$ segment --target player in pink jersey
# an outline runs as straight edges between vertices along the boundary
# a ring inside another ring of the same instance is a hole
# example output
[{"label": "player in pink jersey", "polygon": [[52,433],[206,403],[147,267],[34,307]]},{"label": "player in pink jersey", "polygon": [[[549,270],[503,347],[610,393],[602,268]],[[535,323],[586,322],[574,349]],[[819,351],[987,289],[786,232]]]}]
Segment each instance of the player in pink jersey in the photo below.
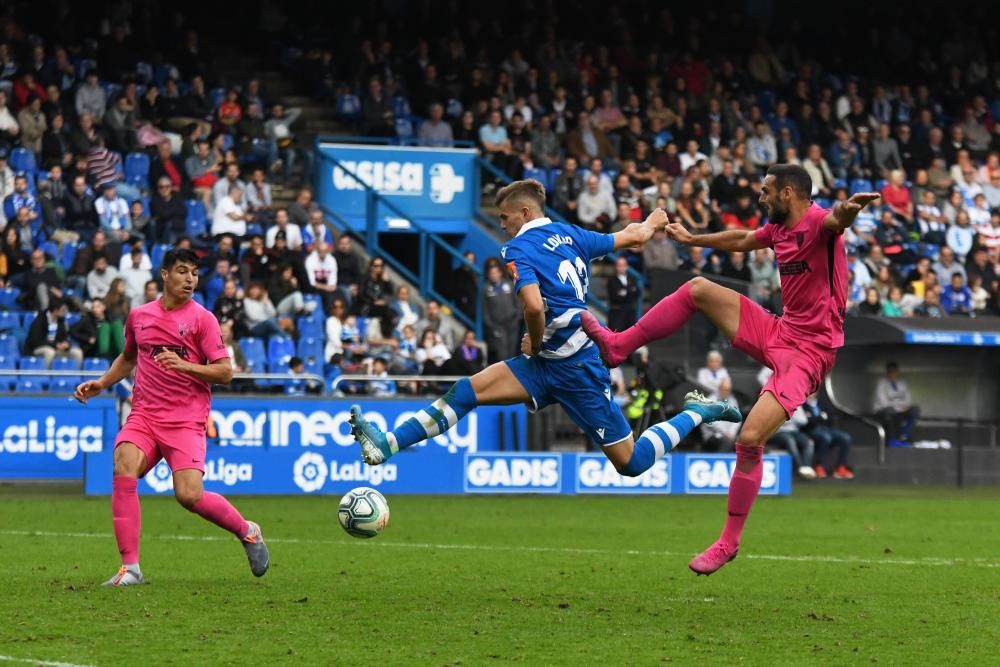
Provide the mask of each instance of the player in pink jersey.
[{"label": "player in pink jersey", "polygon": [[588,336],[598,344],[603,361],[611,367],[622,363],[636,348],[676,332],[698,311],[704,313],[735,346],[774,371],[740,430],[736,446],[737,464],[729,487],[728,516],[722,535],[711,547],[691,561],[690,568],[698,574],[710,575],[736,556],[744,523],[760,488],[762,476],[761,456],[764,444],[818,386],[834,364],[837,348],[843,345],[843,323],[848,273],[843,234],[865,206],[879,197],[878,193],[858,193],[829,210],[810,202],[812,183],[808,173],[799,165],[775,165],[768,170],[758,202],[768,215],[768,224],[756,231],[738,230],[695,236],[677,222],[666,227],[670,236],[679,243],[729,251],[747,252],[767,247],[773,248],[777,256],[784,308],[783,316],[776,317],[743,295],[698,276],[655,305],[633,327],[618,333],[605,329],[585,310],[580,320]]},{"label": "player in pink jersey", "polygon": [[212,384],[228,384],[232,378],[232,366],[216,318],[191,298],[198,283],[198,256],[189,249],[170,250],[163,257],[160,273],[165,287],[161,298],[130,311],[125,326],[125,349],[100,379],[79,384],[74,395],[83,403],[135,372],[132,410],[115,441],[112,501],[113,525],[122,563],[119,572],[104,585],[119,586],[146,583],[139,567],[140,508],[137,490],[137,481],[163,458],[171,468],[176,499],[182,506],[234,534],[243,544],[254,576],[262,576],[269,568],[269,554],[258,525],[245,519],[222,495],[204,491],[203,480],[206,446],[206,425],[209,416]]}]

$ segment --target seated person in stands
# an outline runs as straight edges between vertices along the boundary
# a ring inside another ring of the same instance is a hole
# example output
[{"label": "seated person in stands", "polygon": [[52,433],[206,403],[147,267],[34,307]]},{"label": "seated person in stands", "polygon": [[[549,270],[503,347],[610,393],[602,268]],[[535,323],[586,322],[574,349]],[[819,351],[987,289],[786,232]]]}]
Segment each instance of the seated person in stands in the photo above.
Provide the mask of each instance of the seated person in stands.
[{"label": "seated person in stands", "polygon": [[907,446],[913,426],[920,414],[920,408],[914,404],[907,382],[899,377],[899,365],[891,360],[886,366],[886,375],[878,381],[875,393],[874,412],[885,428],[887,444],[894,447]]},{"label": "seated person in stands", "polygon": [[722,382],[731,379],[727,370],[723,365],[723,360],[722,355],[718,352],[713,350],[708,353],[706,357],[706,366],[698,370],[697,383],[701,385],[707,389],[709,394],[714,394],[718,393]]},{"label": "seated person in stands", "polygon": [[830,417],[820,404],[816,393],[812,393],[807,399],[804,408],[809,422],[804,429],[805,433],[815,442],[815,450],[813,464],[816,473],[816,477],[821,479],[827,477],[827,467],[825,463],[831,447],[837,448],[837,456],[836,465],[832,469],[832,477],[839,479],[854,479],[854,474],[847,464],[849,452],[853,442],[851,435],[845,431],[834,428]]},{"label": "seated person in stands", "polygon": [[793,464],[800,478],[808,480],[815,479],[818,475],[811,465],[814,458],[814,441],[801,429],[808,424],[808,418],[802,406],[799,406],[792,415],[791,419],[785,422],[771,438],[767,443],[786,450],[793,459]]},{"label": "seated person in stands", "polygon": [[[700,425],[701,433],[704,440],[704,450],[709,451],[733,451],[735,446],[736,438],[740,428],[741,424],[737,423],[719,421]],[[713,392],[711,399],[726,401],[738,408],[737,402],[732,393],[732,384],[728,375],[719,382],[717,391]]]}]

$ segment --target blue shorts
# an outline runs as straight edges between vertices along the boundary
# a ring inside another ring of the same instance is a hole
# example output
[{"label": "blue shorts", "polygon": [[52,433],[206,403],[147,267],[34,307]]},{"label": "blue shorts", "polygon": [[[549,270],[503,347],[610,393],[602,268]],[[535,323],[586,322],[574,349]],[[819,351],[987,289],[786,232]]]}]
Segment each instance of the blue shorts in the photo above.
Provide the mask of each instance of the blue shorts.
[{"label": "blue shorts", "polygon": [[613,400],[609,371],[601,362],[596,345],[591,345],[567,359],[545,359],[537,356],[529,357],[522,355],[506,360],[506,364],[531,397],[537,411],[552,403],[560,404],[579,427],[591,438],[603,446],[613,445],[632,436],[632,431],[620,408]]}]

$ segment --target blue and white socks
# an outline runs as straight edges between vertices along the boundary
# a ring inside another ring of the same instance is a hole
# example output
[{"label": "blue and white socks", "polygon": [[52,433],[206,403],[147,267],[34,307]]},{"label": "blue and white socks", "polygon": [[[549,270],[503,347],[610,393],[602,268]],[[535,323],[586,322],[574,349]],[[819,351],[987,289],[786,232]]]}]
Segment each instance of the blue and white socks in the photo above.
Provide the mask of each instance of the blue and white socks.
[{"label": "blue and white socks", "polygon": [[393,450],[401,450],[445,432],[451,428],[477,405],[477,400],[469,379],[464,378],[454,383],[446,394],[408,419],[396,429],[386,434],[387,439]]},{"label": "blue and white socks", "polygon": [[685,410],[666,421],[651,426],[636,440],[631,458],[626,466],[619,471],[623,475],[633,477],[641,475],[657,461],[679,444],[695,427],[702,423],[702,416],[692,410]]}]

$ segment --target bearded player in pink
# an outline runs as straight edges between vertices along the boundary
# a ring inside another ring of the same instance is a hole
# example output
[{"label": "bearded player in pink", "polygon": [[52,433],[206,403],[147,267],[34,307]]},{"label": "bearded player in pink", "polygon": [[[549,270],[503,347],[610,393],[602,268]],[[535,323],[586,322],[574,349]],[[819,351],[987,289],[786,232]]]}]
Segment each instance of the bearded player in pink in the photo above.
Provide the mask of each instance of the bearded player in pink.
[{"label": "bearded player in pink", "polygon": [[120,586],[146,583],[139,567],[139,545],[141,518],[137,481],[164,458],[172,470],[175,497],[182,506],[233,534],[243,543],[254,576],[263,576],[269,567],[269,555],[258,525],[245,520],[223,496],[202,489],[206,449],[206,425],[209,416],[212,384],[230,384],[233,370],[217,319],[191,298],[198,283],[198,257],[191,249],[170,250],[164,255],[160,271],[164,286],[162,298],[131,310],[125,323],[125,349],[100,379],[79,384],[74,395],[82,402],[101,393],[136,370],[132,410],[115,441],[112,504],[114,530],[122,562],[119,572],[104,585]]},{"label": "bearded player in pink", "polygon": [[768,215],[768,224],[754,231],[737,230],[694,236],[679,222],[667,226],[668,234],[678,243],[729,251],[748,252],[763,248],[773,248],[777,257],[785,312],[779,318],[739,293],[697,276],[654,306],[637,324],[619,333],[604,329],[590,313],[582,312],[581,323],[588,336],[598,344],[604,363],[616,367],[639,347],[677,332],[697,311],[704,313],[734,346],[774,371],[741,429],[736,445],[737,463],[729,489],[727,522],[719,539],[688,565],[695,573],[709,575],[736,557],[744,524],[761,485],[762,470],[761,458],[764,444],[817,387],[834,365],[837,348],[843,345],[843,319],[846,300],[848,272],[843,234],[865,206],[879,197],[878,193],[858,193],[829,210],[810,202],[812,183],[808,173],[799,165],[775,165],[768,170],[758,202]]}]

